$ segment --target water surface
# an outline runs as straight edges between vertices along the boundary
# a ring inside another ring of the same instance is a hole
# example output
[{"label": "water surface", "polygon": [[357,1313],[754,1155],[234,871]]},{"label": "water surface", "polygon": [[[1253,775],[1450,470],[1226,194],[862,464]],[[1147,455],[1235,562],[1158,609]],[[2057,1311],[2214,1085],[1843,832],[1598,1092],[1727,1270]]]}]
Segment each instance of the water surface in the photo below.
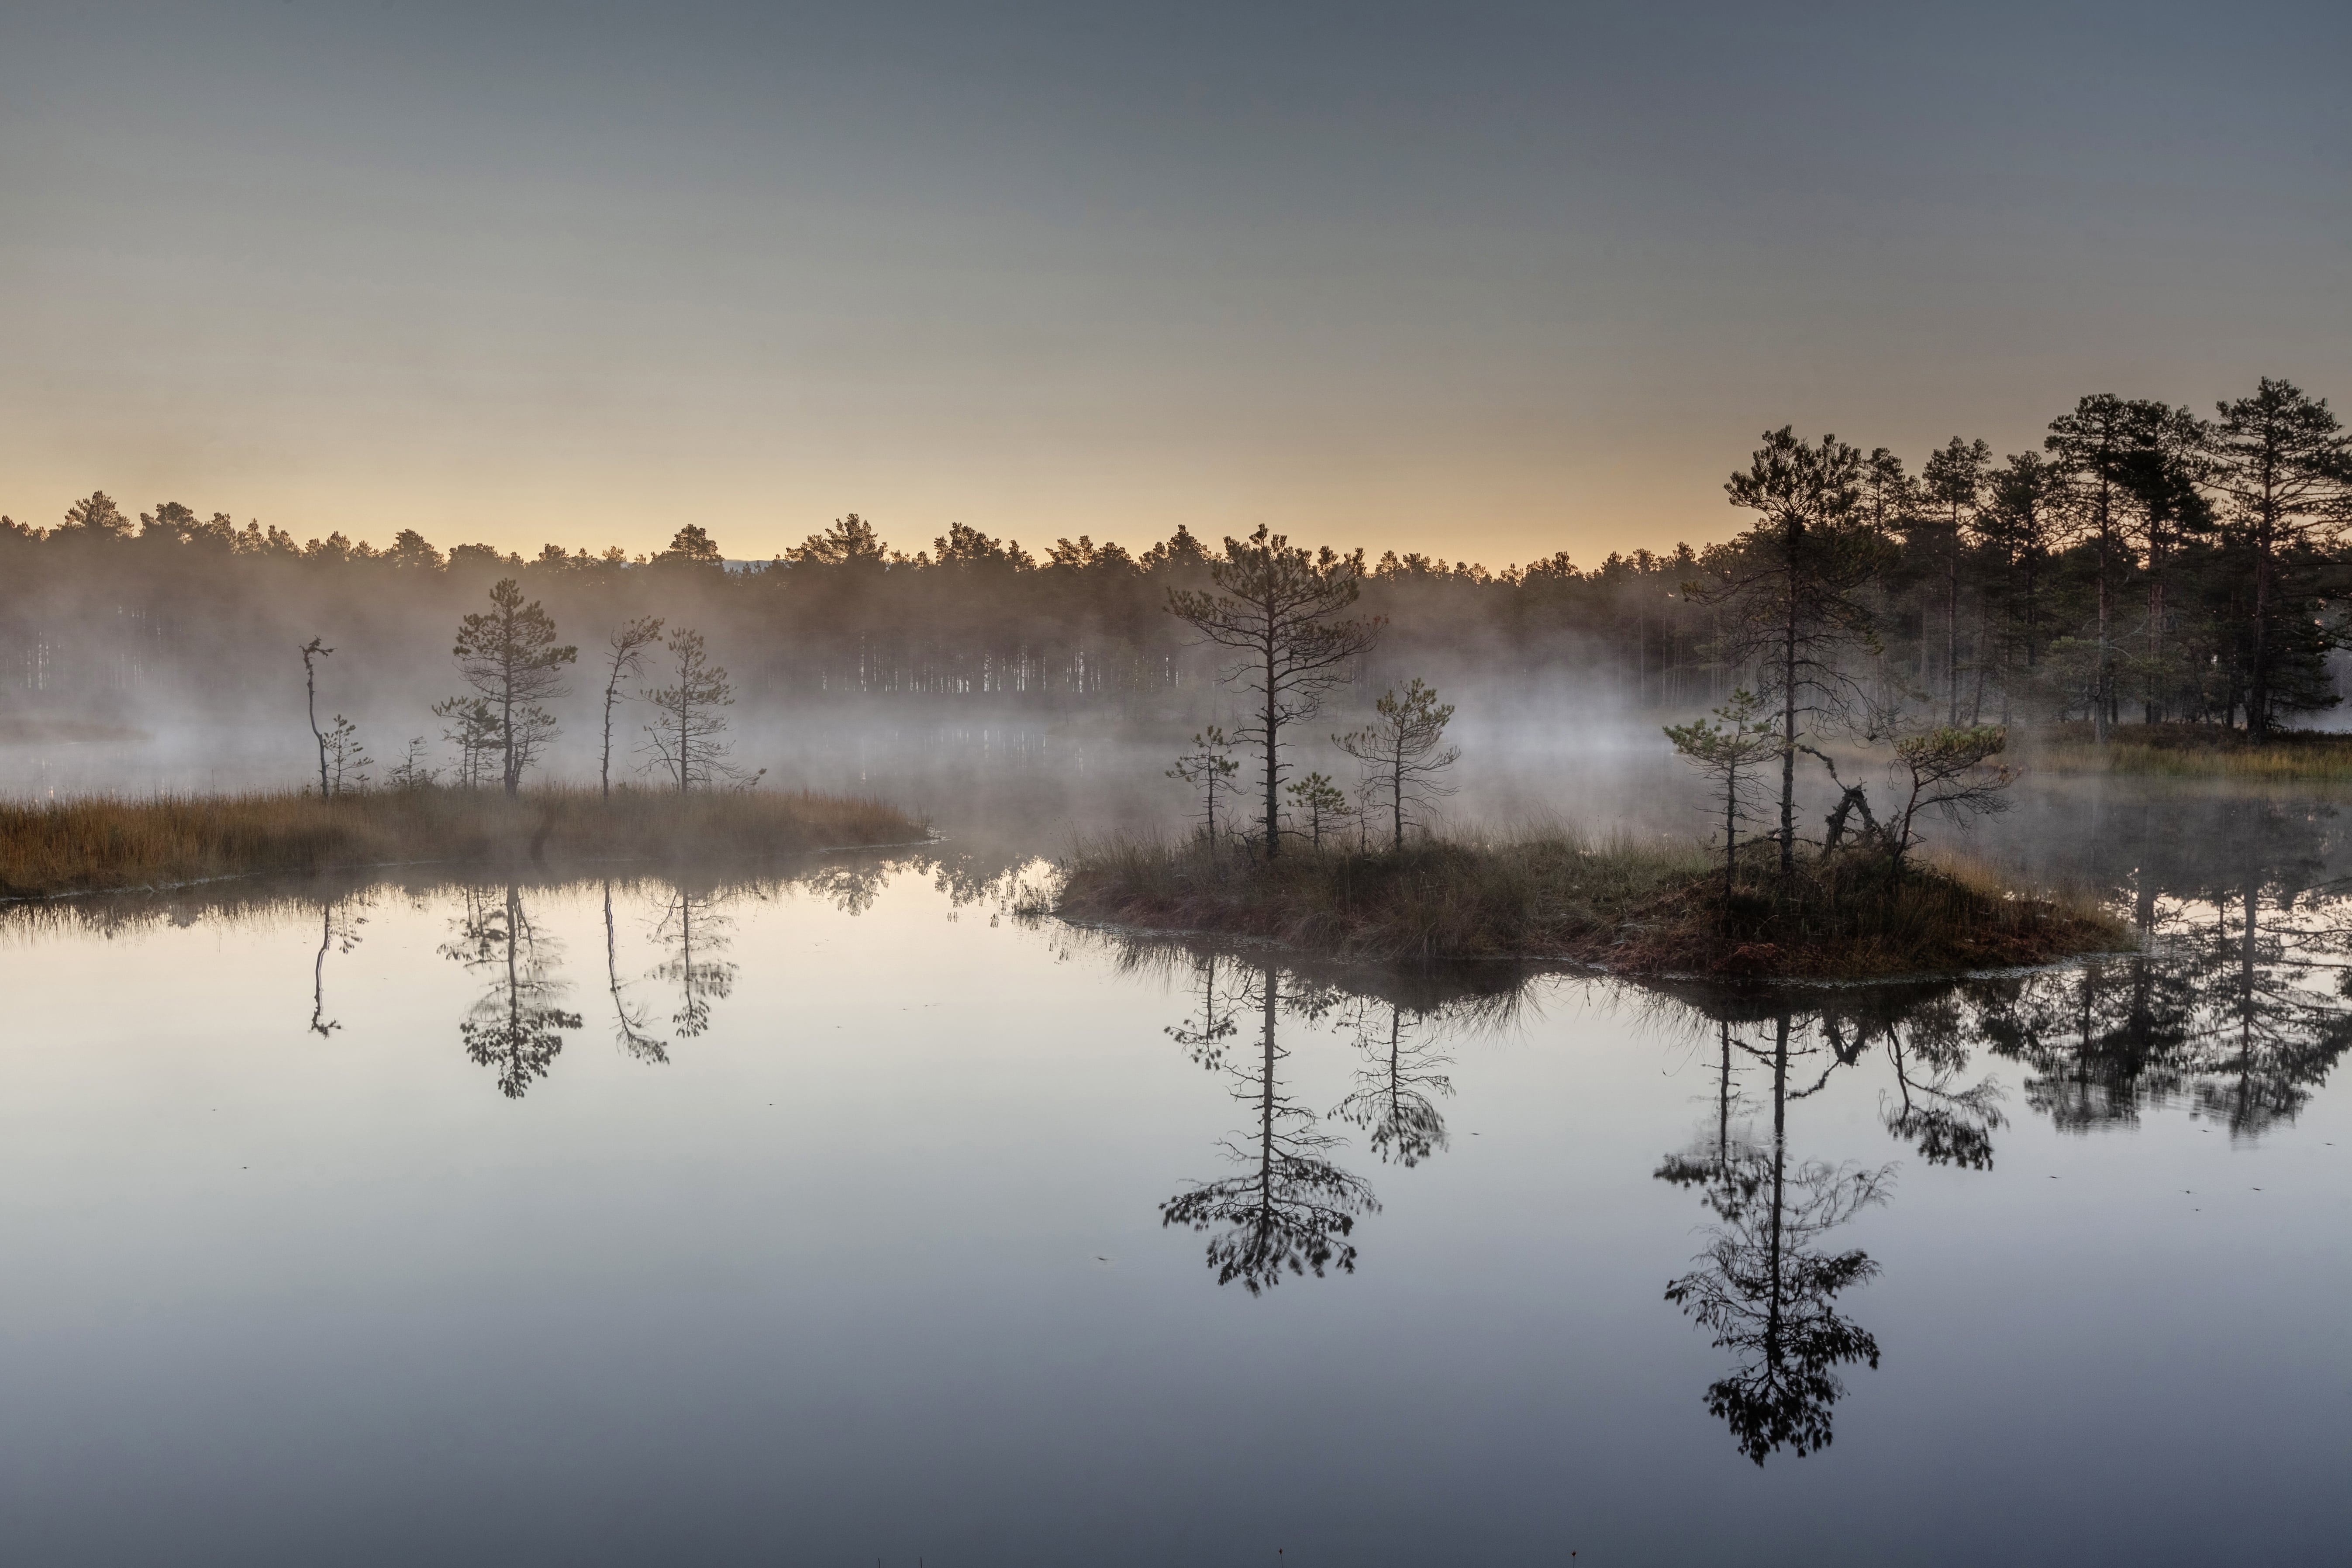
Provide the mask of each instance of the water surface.
[{"label": "water surface", "polygon": [[1593,1562],[2021,1563],[2324,1561],[2352,1530],[2340,1475],[2352,1429],[2347,1024],[2336,825],[2324,807],[2261,809],[2225,834],[2155,835],[2106,876],[2149,931],[2149,954],[1946,987],[1735,994],[1486,969],[1398,976],[1324,969],[1262,952],[1129,945],[1012,914],[1020,856],[870,858],[748,879],[255,884],[14,912],[0,948],[12,1026],[1,1053],[1,1510],[13,1560],[48,1563],[1275,1563]]}]

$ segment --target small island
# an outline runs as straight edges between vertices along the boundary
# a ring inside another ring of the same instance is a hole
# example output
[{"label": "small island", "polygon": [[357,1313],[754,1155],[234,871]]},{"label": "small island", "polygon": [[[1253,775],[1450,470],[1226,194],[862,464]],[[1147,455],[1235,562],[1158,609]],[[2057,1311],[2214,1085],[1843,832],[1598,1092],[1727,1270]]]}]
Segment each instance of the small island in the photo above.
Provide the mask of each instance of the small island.
[{"label": "small island", "polygon": [[[1333,957],[1395,963],[1467,959],[1570,959],[1633,973],[1755,979],[1869,980],[2028,966],[2133,946],[2129,932],[2089,899],[2004,885],[1995,874],[1925,854],[1924,829],[1936,819],[1960,826],[2009,805],[2008,731],[1911,689],[1877,655],[1868,586],[1885,562],[1886,542],[1860,514],[1862,456],[1829,437],[1809,444],[1782,428],[1726,485],[1731,500],[1759,519],[1683,591],[1720,616],[1716,655],[1749,679],[1707,717],[1664,728],[1664,740],[1707,781],[1712,840],[1587,840],[1565,832],[1446,837],[1433,832],[1433,811],[1461,753],[1444,739],[1455,708],[1421,678],[1381,692],[1363,727],[1328,739],[1360,773],[1355,793],[1292,762],[1307,723],[1378,643],[1382,623],[1350,616],[1363,574],[1360,558],[1301,550],[1263,528],[1210,564],[1211,591],[1171,593],[1168,608],[1232,660],[1220,673],[1247,717],[1234,735],[1204,729],[1168,771],[1198,793],[1199,823],[1181,842],[1120,840],[1089,845],[1067,863],[1055,912],[1075,921],[1267,940]],[[1817,837],[1800,830],[1800,772],[1833,798]]]},{"label": "small island", "polygon": [[1954,867],[1916,861],[1901,868],[1861,853],[1802,859],[1786,886],[1748,856],[1727,900],[1719,851],[1695,839],[1583,842],[1562,835],[1486,840],[1420,839],[1391,849],[1289,849],[1269,860],[1196,835],[1178,844],[1120,840],[1088,846],[1069,863],[1056,910],[1066,920],[1167,931],[1212,932],[1269,942],[1342,959],[1389,963],[1466,959],[1569,960],[1627,973],[1740,979],[1874,980],[2034,965],[2133,946],[2130,931],[2087,899],[2021,891]]}]

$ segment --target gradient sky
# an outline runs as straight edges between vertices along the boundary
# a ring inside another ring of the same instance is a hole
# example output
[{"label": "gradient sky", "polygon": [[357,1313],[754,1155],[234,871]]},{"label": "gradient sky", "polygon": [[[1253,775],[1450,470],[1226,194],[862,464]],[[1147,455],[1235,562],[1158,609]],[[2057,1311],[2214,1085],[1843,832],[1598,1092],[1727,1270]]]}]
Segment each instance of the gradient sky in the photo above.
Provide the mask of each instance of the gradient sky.
[{"label": "gradient sky", "polygon": [[1788,423],[1917,455],[1955,433],[2021,450],[2078,394],[2105,390],[2210,405],[2270,373],[2352,401],[2352,6],[2334,5],[74,5],[5,3],[0,30],[0,510],[46,524],[94,486],[139,509],[168,498],[315,534],[651,548],[693,520],[736,556],[763,556],[854,509],[910,549],[958,520],[1036,545],[1081,531],[1141,545],[1184,523],[1211,537],[1267,522],[1299,538],[1502,561],[1723,536],[1738,525],[1719,486],[1765,426]]}]

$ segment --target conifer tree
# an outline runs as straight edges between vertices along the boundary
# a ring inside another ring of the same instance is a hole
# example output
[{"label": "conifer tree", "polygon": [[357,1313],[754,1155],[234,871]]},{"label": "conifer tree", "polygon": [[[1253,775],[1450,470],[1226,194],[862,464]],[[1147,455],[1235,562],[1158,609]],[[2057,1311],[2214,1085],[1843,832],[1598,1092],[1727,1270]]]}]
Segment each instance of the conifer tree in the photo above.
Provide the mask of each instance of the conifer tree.
[{"label": "conifer tree", "polygon": [[1391,821],[1391,847],[1402,848],[1410,807],[1428,805],[1433,797],[1453,794],[1453,787],[1440,782],[1440,775],[1459,759],[1459,748],[1444,745],[1444,733],[1455,710],[1454,704],[1439,703],[1436,691],[1416,676],[1402,695],[1391,689],[1376,700],[1374,722],[1349,734],[1333,737],[1334,743],[1361,764],[1378,796],[1384,795]]},{"label": "conifer tree", "polygon": [[1958,723],[1960,661],[1958,637],[1961,565],[1967,531],[1975,525],[1991,458],[1990,447],[1980,439],[1969,444],[1954,436],[1946,447],[1931,454],[1921,469],[1921,489],[1932,510],[1944,598],[1945,681],[1948,722]]},{"label": "conifer tree", "polygon": [[1760,521],[1718,558],[1715,574],[1691,588],[1694,599],[1728,612],[1718,656],[1735,666],[1752,664],[1759,669],[1759,696],[1780,712],[1780,871],[1784,879],[1793,870],[1795,837],[1795,760],[1808,726],[1843,715],[1857,689],[1840,659],[1849,647],[1875,648],[1873,617],[1857,593],[1887,559],[1884,540],[1859,512],[1863,460],[1858,450],[1829,435],[1810,445],[1786,426],[1767,434],[1747,469],[1731,475],[1725,487],[1731,504],[1758,511]]},{"label": "conifer tree", "polygon": [[668,775],[682,795],[697,785],[708,787],[735,773],[725,761],[730,743],[723,738],[730,723],[721,710],[733,704],[734,693],[725,668],[709,661],[700,632],[683,628],[670,634],[665,645],[671,654],[672,684],[646,690],[640,695],[656,710],[656,721],[644,728],[657,765]]},{"label": "conifer tree", "polygon": [[453,650],[464,679],[498,714],[502,786],[509,796],[517,795],[523,773],[558,731],[553,715],[539,703],[564,694],[562,667],[577,660],[577,647],[556,644],[556,626],[537,600],[525,602],[516,579],[501,578],[490,590],[491,612],[463,616]]},{"label": "conifer tree", "polygon": [[1734,893],[1738,826],[1749,816],[1759,769],[1780,751],[1771,721],[1753,693],[1738,689],[1710,718],[1664,729],[1677,752],[1717,784],[1721,792],[1724,831],[1724,897],[1727,905]]},{"label": "conifer tree", "polygon": [[2250,651],[2245,726],[2250,736],[2265,735],[2273,721],[2285,619],[2307,607],[2313,571],[2324,551],[2340,544],[2352,518],[2352,442],[2324,399],[2314,399],[2289,382],[2263,377],[2252,396],[2222,403],[2211,435],[2212,482],[2223,499],[2230,527],[2252,564],[2246,639]]},{"label": "conifer tree", "polygon": [[1221,678],[1239,684],[1253,696],[1253,721],[1237,737],[1258,746],[1262,757],[1264,853],[1271,859],[1280,852],[1279,793],[1285,767],[1280,750],[1286,730],[1317,712],[1328,690],[1344,677],[1346,666],[1375,645],[1381,622],[1343,617],[1342,613],[1358,600],[1364,574],[1361,550],[1343,557],[1328,547],[1312,553],[1262,526],[1247,540],[1226,539],[1224,557],[1208,566],[1214,592],[1169,589],[1168,608],[1211,643],[1235,656]]}]

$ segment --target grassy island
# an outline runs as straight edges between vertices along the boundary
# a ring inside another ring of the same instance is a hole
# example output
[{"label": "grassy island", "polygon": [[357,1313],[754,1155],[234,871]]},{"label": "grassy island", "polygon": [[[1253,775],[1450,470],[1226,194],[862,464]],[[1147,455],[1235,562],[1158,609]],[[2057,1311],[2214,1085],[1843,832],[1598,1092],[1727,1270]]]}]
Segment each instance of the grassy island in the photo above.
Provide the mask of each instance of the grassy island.
[{"label": "grassy island", "polygon": [[332,796],[290,792],[209,796],[92,797],[56,802],[0,804],[0,898],[17,899],[185,883],[218,877],[411,862],[578,863],[623,859],[754,858],[821,849],[905,843],[926,837],[925,824],[879,801],[801,793],[615,788],[608,799],[593,788],[540,787],[510,798],[495,791],[426,786]]},{"label": "grassy island", "polygon": [[1089,845],[1070,863],[1055,911],[1069,919],[1159,930],[1216,932],[1265,940],[1339,958],[1390,963],[1471,958],[1569,959],[1635,973],[1754,978],[1870,979],[2027,965],[2131,946],[2129,932],[2087,900],[2009,889],[1968,868],[1916,861],[1898,870],[1884,859],[1845,855],[1801,861],[1787,887],[1776,887],[1769,864],[1745,865],[1727,901],[1720,854],[1695,842],[1583,842],[1562,834],[1482,841],[1425,840],[1384,852],[1287,851],[1271,863],[1198,836],[1182,843],[1123,840]]}]

